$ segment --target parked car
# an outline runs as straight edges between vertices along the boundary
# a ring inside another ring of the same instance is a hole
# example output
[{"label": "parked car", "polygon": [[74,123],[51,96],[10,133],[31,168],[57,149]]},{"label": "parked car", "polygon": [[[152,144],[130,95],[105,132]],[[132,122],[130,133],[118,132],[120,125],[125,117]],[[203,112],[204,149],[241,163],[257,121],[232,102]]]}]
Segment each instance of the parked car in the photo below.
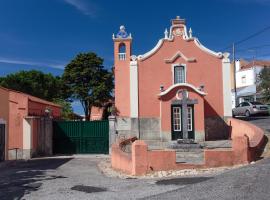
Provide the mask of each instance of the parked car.
[{"label": "parked car", "polygon": [[232,110],[232,113],[233,117],[238,116],[244,116],[248,117],[252,115],[260,115],[258,114],[265,115],[269,115],[268,106],[263,104],[259,102],[241,102],[237,107]]}]

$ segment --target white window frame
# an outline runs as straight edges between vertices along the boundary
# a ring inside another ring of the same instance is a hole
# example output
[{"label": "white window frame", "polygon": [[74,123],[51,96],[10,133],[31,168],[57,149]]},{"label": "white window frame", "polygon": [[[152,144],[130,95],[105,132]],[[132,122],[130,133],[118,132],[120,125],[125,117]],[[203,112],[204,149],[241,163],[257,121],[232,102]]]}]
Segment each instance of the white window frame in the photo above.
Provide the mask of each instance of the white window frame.
[{"label": "white window frame", "polygon": [[184,80],[185,78],[184,83],[188,82],[187,81],[187,65],[186,64],[178,63],[177,64],[173,64],[171,67],[172,75],[172,85],[176,84],[175,83],[174,71],[175,67],[179,66],[184,68],[184,77],[185,75]]},{"label": "white window frame", "polygon": [[241,83],[244,84],[246,84],[246,75],[242,75],[241,79]]},{"label": "white window frame", "polygon": [[[173,107],[173,130],[176,131],[182,131],[182,108],[180,107]],[[178,109],[179,109],[179,118],[176,119],[179,119],[179,129],[175,129],[175,124],[176,126],[175,121],[175,110]]]},{"label": "white window frame", "polygon": [[[188,115],[190,111],[190,129],[189,126],[189,121],[188,123],[188,131],[193,131],[193,114],[192,110],[193,112],[193,107],[192,106],[188,106]],[[188,119],[189,120],[189,116]]]}]

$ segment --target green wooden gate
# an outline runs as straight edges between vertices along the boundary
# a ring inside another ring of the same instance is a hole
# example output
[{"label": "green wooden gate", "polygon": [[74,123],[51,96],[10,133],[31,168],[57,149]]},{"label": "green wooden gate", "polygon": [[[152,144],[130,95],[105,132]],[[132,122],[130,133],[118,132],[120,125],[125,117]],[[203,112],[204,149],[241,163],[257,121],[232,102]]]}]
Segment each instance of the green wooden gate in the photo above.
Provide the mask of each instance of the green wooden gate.
[{"label": "green wooden gate", "polygon": [[55,154],[108,154],[109,150],[109,125],[108,121],[53,121],[53,150]]}]

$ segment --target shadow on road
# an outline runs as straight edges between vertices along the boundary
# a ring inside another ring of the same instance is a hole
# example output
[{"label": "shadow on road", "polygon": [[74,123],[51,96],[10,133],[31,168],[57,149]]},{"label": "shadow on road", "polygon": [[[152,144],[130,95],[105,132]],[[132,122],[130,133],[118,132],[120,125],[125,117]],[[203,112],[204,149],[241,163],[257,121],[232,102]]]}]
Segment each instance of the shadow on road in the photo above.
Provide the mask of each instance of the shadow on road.
[{"label": "shadow on road", "polygon": [[265,116],[255,116],[251,117],[236,117],[234,118],[238,119],[245,121],[252,121],[256,120],[269,119],[269,117]]},{"label": "shadow on road", "polygon": [[54,158],[50,159],[41,159],[25,161],[19,161],[10,163],[6,166],[0,169],[1,173],[0,174],[0,200],[18,199],[22,199],[25,194],[38,190],[41,185],[43,184],[38,181],[47,180],[52,180],[60,178],[67,178],[62,176],[49,176],[45,174],[47,170],[53,170],[59,167],[65,163],[71,160],[71,158]]},{"label": "shadow on road", "polygon": [[160,180],[155,183],[158,185],[183,185],[194,184],[212,179],[212,177],[190,177],[186,178],[180,178],[166,179]]}]

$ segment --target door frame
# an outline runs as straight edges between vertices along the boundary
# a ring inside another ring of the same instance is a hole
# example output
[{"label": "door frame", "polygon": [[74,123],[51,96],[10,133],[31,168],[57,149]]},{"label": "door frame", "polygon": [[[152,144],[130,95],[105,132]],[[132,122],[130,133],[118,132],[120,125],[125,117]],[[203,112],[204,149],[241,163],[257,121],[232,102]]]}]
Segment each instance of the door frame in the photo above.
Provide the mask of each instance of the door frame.
[{"label": "door frame", "polygon": [[0,118],[0,124],[3,124],[4,126],[4,133],[5,131],[4,136],[4,143],[5,141],[4,148],[4,160],[7,160],[8,158],[8,153],[7,155],[8,151],[8,147],[7,149],[8,145],[7,147],[8,144],[7,131],[8,126],[7,128],[7,123],[4,119]]},{"label": "door frame", "polygon": [[[171,140],[183,139],[183,133],[182,129],[183,125],[183,119],[182,121],[183,114],[182,105],[172,104],[171,107]],[[173,108],[176,107],[180,107],[181,113],[181,130],[179,134],[178,135],[180,135],[180,138],[176,138],[176,134],[174,130],[174,123]],[[195,139],[195,128],[194,124],[195,126],[194,118],[195,120],[194,113],[194,104],[191,104],[187,106],[190,107],[191,107],[192,111],[192,131],[188,131],[188,139]]]}]

